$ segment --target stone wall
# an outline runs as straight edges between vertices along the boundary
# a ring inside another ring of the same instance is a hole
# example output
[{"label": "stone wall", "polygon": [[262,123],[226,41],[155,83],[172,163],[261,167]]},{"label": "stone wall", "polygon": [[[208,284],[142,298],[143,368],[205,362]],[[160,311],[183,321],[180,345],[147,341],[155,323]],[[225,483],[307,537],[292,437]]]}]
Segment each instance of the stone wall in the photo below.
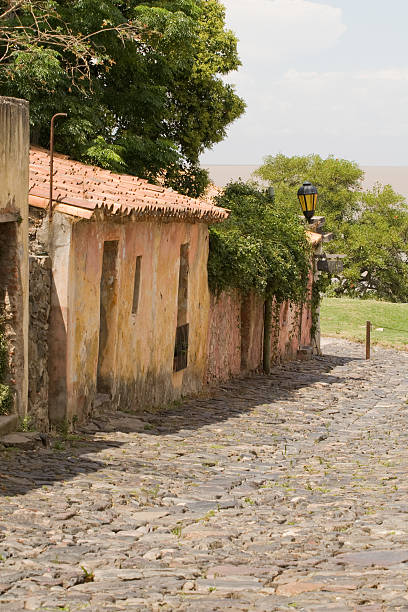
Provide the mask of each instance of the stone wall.
[{"label": "stone wall", "polygon": [[48,369],[48,324],[50,307],[51,265],[49,256],[35,256],[30,256],[30,315],[29,338],[29,387],[28,408],[29,414],[38,429],[44,431],[48,430],[49,425],[48,410],[48,386],[49,382]]},{"label": "stone wall", "polygon": [[[207,383],[215,384],[252,371],[261,370],[263,363],[264,302],[262,298],[254,294],[243,296],[235,290],[211,296],[209,335],[207,345],[208,349]],[[283,303],[280,308],[276,326],[271,339],[271,355],[273,362],[278,363],[297,359],[300,345],[310,345],[312,320],[310,308],[310,299],[302,307],[293,305],[287,302]]]},{"label": "stone wall", "polygon": [[29,279],[28,264],[28,181],[29,159],[29,130],[28,103],[22,100],[0,97],[0,308],[5,335],[9,350],[9,364],[8,383],[13,391],[14,399],[13,411],[24,417],[27,410],[28,386],[28,283]]},{"label": "stone wall", "polygon": [[29,310],[30,317],[29,328],[29,382],[28,413],[37,428],[43,431],[49,430],[48,401],[48,388],[49,384],[48,365],[48,338],[50,303],[51,279],[51,261],[48,255],[48,221],[45,211],[30,207],[29,216],[29,248],[30,254],[29,261],[30,283]]}]

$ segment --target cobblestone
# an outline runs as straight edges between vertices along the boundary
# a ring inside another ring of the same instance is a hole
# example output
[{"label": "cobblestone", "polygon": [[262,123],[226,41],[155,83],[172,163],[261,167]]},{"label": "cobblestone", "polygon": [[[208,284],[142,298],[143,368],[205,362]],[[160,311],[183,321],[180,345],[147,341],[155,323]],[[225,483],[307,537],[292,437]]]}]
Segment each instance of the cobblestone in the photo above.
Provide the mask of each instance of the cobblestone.
[{"label": "cobblestone", "polygon": [[269,377],[255,376],[226,384],[207,397],[190,400],[159,413],[103,415],[57,448],[38,447],[33,450],[3,449],[0,454],[0,612],[29,610],[152,611],[271,611],[275,610],[358,611],[408,610],[408,444],[408,353],[377,349],[371,362],[362,359],[363,347],[342,341],[332,341],[325,346],[326,356],[275,368]]}]

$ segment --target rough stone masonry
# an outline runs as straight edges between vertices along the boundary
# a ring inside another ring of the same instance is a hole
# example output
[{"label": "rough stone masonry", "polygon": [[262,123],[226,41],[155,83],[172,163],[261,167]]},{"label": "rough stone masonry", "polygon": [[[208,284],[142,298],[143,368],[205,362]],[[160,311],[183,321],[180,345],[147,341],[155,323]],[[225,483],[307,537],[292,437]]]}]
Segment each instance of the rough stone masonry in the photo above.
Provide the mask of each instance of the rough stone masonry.
[{"label": "rough stone masonry", "polygon": [[275,368],[269,377],[256,376],[228,383],[208,397],[192,400],[163,412],[138,416],[122,413],[106,414],[74,436],[67,436],[54,447],[21,452],[11,448],[0,450],[0,611],[42,610],[223,611],[317,610],[357,611],[408,610],[408,429],[408,353],[376,349],[372,362],[363,361],[363,347],[335,340],[325,347],[326,356]]}]

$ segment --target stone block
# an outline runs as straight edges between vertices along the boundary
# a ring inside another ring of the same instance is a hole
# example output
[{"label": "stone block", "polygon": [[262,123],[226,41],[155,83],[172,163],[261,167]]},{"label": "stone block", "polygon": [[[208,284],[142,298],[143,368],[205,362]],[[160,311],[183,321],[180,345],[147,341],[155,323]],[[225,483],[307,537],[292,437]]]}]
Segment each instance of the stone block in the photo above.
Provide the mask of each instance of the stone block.
[{"label": "stone block", "polygon": [[10,415],[0,416],[0,436],[4,436],[16,430],[18,423],[18,416],[19,415],[15,414]]},{"label": "stone block", "polygon": [[34,448],[36,442],[34,438],[30,436],[26,436],[25,434],[21,433],[10,433],[0,438],[0,443],[7,447],[17,447],[26,450]]},{"label": "stone block", "polygon": [[307,361],[311,359],[313,355],[313,347],[311,346],[300,346],[297,352],[297,360],[302,361]]}]

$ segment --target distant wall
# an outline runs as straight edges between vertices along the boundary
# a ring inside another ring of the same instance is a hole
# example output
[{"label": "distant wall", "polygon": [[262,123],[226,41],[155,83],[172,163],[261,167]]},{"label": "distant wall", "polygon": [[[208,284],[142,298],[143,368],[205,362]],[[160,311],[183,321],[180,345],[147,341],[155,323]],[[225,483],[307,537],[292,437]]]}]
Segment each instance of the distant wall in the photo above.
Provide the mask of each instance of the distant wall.
[{"label": "distant wall", "polygon": [[[208,341],[208,353],[207,382],[212,384],[263,368],[264,300],[256,294],[242,295],[236,290],[227,292],[222,292],[219,296],[211,295],[210,317]],[[298,348],[303,345],[311,345],[311,336],[312,320],[310,299],[302,307],[285,302],[280,307],[278,322],[273,331],[271,341],[271,360],[276,363],[298,359]],[[312,273],[309,279],[309,295],[311,289]]]},{"label": "distant wall", "polygon": [[209,323],[208,348],[207,381],[211,383],[218,381],[224,381],[239,375],[241,371],[241,297],[239,292],[235,290],[230,292],[224,292],[217,296],[211,295]]},{"label": "distant wall", "polygon": [[51,277],[51,260],[48,254],[49,235],[48,230],[48,219],[46,211],[29,207],[29,262],[30,284],[29,307],[29,378],[28,413],[36,427],[40,430],[45,431],[49,429],[48,401],[49,383],[49,340],[48,336],[49,328]]},{"label": "distant wall", "polygon": [[28,331],[29,309],[28,299],[29,281],[28,256],[28,182],[29,160],[29,128],[28,103],[22,100],[0,97],[0,307],[4,322],[5,335],[9,346],[9,383],[15,391],[15,411],[24,416],[27,410],[28,384]]}]

